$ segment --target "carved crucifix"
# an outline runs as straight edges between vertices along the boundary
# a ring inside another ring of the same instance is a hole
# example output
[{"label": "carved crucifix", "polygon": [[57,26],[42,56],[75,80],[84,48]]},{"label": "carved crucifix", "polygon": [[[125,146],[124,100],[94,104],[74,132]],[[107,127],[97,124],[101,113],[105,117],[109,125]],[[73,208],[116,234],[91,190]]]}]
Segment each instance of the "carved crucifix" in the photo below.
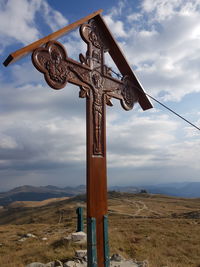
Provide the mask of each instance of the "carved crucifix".
[{"label": "carved crucifix", "polygon": [[104,144],[104,129],[105,103],[112,106],[111,97],[113,97],[121,100],[122,107],[127,110],[132,109],[134,104],[138,99],[138,95],[137,90],[134,90],[135,85],[127,75],[121,80],[113,78],[110,69],[104,63],[104,53],[107,51],[106,40],[103,40],[103,34],[97,30],[98,28],[94,20],[90,20],[90,22],[81,26],[80,33],[88,48],[85,56],[82,54],[79,55],[80,63],[68,57],[64,47],[62,44],[56,41],[51,41],[47,43],[45,47],[41,47],[35,50],[32,55],[32,62],[37,69],[44,74],[45,79],[50,87],[54,89],[59,89],[64,88],[67,82],[80,86],[80,91],[79,96],[82,98],[86,97],[90,99],[91,105],[92,120],[93,126],[93,156],[103,156],[105,151]]},{"label": "carved crucifix", "polygon": [[[80,35],[87,45],[87,51],[85,55],[79,54],[80,63],[70,58],[69,58],[63,45],[57,41],[53,40],[52,35],[44,38],[22,49],[21,53],[17,51],[8,57],[4,64],[7,65],[13,60],[28,52],[33,51],[32,58],[32,62],[37,69],[44,74],[45,79],[49,86],[55,89],[60,89],[65,87],[67,82],[80,86],[79,97],[87,99],[87,110],[86,114],[87,128],[87,224],[88,246],[88,266],[96,266],[100,267],[109,265],[106,240],[106,232],[107,198],[106,143],[106,104],[112,106],[111,98],[115,98],[120,100],[122,107],[126,110],[131,110],[137,101],[144,110],[152,108],[152,106],[118,46],[108,29],[103,19],[99,14],[100,10],[73,24],[66,29],[54,33],[53,37],[58,37],[68,30],[80,25]],[[104,56],[108,51],[122,74],[122,79],[113,78],[110,68],[105,65]],[[95,258],[95,247],[97,254],[97,262]],[[94,229],[96,229],[94,237]]]}]

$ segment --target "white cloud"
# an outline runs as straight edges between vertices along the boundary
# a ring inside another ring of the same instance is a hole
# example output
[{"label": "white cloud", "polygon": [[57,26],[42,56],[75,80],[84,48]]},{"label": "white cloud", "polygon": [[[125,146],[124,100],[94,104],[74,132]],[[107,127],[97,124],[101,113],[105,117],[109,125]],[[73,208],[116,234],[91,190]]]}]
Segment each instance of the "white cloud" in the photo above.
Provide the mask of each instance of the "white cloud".
[{"label": "white cloud", "polygon": [[124,29],[124,26],[122,21],[115,20],[114,21],[110,15],[106,15],[108,16],[104,16],[104,18],[110,29],[112,29],[113,35],[114,33],[116,37],[126,37],[127,35]]},{"label": "white cloud", "polygon": [[[176,139],[174,134],[177,129],[178,124],[171,120],[165,115],[155,114],[150,117],[146,116],[138,116],[134,114],[120,122],[120,124],[116,124],[108,123],[108,147],[110,148],[108,157],[109,159],[109,164],[111,167],[115,166],[119,166],[123,167],[128,166],[133,168],[136,167],[147,166],[155,166],[155,158],[159,159],[167,158],[170,153],[169,147],[171,143],[176,142]],[[169,158],[165,163],[165,165],[169,164],[170,160]],[[158,164],[160,165],[160,161]]]},{"label": "white cloud", "polygon": [[24,44],[28,44],[36,40],[42,36],[38,28],[36,16],[39,12],[43,13],[43,18],[47,24],[53,31],[58,29],[59,27],[63,27],[68,22],[60,12],[56,11],[52,8],[49,5],[45,0],[17,0],[19,1],[11,0],[7,1],[5,0],[1,0],[0,21],[0,33],[2,36],[0,43],[1,48],[2,52],[7,45],[12,44],[13,39],[19,42]]},{"label": "white cloud", "polygon": [[43,15],[46,22],[50,27],[53,30],[51,31],[55,31],[62,27],[67,26],[68,22],[68,20],[59,12],[50,7],[50,6],[47,2],[43,1],[41,4],[42,10],[44,10],[44,15]]},{"label": "white cloud", "polygon": [[[194,179],[199,180],[198,174],[200,170],[200,156],[199,151],[200,147],[199,136],[191,135],[187,137],[184,133],[184,125],[179,121],[174,121],[171,117],[160,115],[160,113],[154,113],[153,116],[149,114],[145,116],[144,113],[141,117],[137,114],[133,114],[131,119],[124,119],[124,123],[118,118],[118,124],[115,122],[109,123],[108,128],[108,171],[110,178],[110,183],[114,184],[119,183],[124,183],[136,184],[157,182],[161,183],[165,182],[176,181],[192,180]],[[176,133],[180,130],[182,137]],[[189,129],[194,132],[195,130]]]},{"label": "white cloud", "polygon": [[15,141],[12,137],[1,134],[0,135],[0,141],[1,139],[0,149],[12,149],[17,147],[17,143]]},{"label": "white cloud", "polygon": [[191,13],[195,12],[199,9],[200,5],[200,4],[199,0],[191,0],[187,1],[179,0],[144,0],[141,5],[144,11],[153,15],[154,19],[154,20],[161,21],[170,19],[174,16],[181,14],[186,15],[191,15]]},{"label": "white cloud", "polygon": [[200,163],[200,156],[199,152],[200,146],[200,141],[198,140],[194,140],[190,138],[190,140],[188,139],[181,143],[178,143],[178,142],[170,146],[172,150],[174,155],[172,159],[172,165],[177,166],[184,166],[182,167],[189,166],[187,167],[192,166],[192,168],[197,169],[199,170],[200,168],[199,161]]},{"label": "white cloud", "polygon": [[[126,31],[124,36],[125,40],[120,43],[130,64],[136,68],[135,72],[148,92],[152,93],[155,97],[164,92],[163,101],[180,101],[186,95],[195,92],[200,92],[200,76],[199,72],[200,56],[200,15],[199,17],[200,4],[199,0],[188,1],[176,0],[155,0],[144,0],[141,4],[141,13],[130,12],[130,5],[129,12],[125,13],[126,15],[116,17],[110,13],[109,17],[113,25],[116,22],[123,22],[127,18]],[[114,31],[116,38],[120,36]]]},{"label": "white cloud", "polygon": [[[21,0],[17,1],[13,0],[5,1],[7,0],[2,0],[1,2],[0,21],[0,33],[5,37],[2,39],[9,38],[14,38],[19,41],[25,43],[31,42],[38,38],[40,32],[36,29],[34,21],[35,12],[38,10],[38,7],[41,2],[41,0],[36,1],[32,1],[30,2],[26,0]],[[3,43],[3,41],[1,38],[1,42]]]},{"label": "white cloud", "polygon": [[131,22],[138,21],[142,18],[142,14],[133,12],[132,14],[131,12],[131,14],[127,16],[128,21]]}]

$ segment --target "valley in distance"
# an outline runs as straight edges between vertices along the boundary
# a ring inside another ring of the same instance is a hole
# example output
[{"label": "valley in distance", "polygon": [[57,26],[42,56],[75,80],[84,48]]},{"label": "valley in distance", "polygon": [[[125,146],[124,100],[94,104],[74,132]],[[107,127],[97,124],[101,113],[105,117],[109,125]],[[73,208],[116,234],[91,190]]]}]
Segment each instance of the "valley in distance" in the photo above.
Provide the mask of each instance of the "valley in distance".
[{"label": "valley in distance", "polygon": [[[155,186],[127,187],[114,186],[109,188],[108,197],[109,232],[110,255],[117,253],[128,259],[131,258],[140,261],[148,260],[149,267],[200,267],[200,183],[196,182],[185,183],[169,184]],[[76,207],[84,207],[84,217],[86,218],[85,185],[76,187],[69,187],[61,188],[54,186],[43,186],[39,187],[27,186],[18,187],[7,192],[0,193],[0,266],[11,267],[23,267],[27,264],[33,262],[41,262],[46,263],[51,261],[57,259],[63,262],[74,257],[74,250],[81,249],[86,249],[86,245],[70,244],[63,238],[76,231]],[[32,233],[33,237],[23,238]],[[84,229],[86,232],[86,219]]]}]

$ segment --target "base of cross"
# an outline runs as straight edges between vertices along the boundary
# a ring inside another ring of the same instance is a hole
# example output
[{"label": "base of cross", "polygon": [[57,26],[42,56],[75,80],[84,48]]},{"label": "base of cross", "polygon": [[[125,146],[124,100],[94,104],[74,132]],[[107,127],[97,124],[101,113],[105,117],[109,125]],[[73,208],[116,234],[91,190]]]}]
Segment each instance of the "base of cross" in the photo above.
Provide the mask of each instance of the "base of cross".
[{"label": "base of cross", "polygon": [[[105,267],[109,266],[109,256],[108,243],[107,210],[108,212],[107,203],[107,179],[106,156],[106,129],[105,125],[106,121],[106,106],[102,104],[101,135],[101,153],[97,154],[94,153],[95,144],[95,126],[94,122],[95,112],[93,112],[94,103],[92,95],[86,101],[86,112],[87,154],[87,218],[88,256],[88,267]],[[102,101],[105,103],[105,99],[103,97]]]},{"label": "base of cross", "polygon": [[87,242],[88,262],[88,266],[92,267],[96,267],[102,265],[106,267],[108,267],[110,263],[109,256],[109,251],[108,232],[108,218],[106,214],[103,218],[103,237],[104,256],[99,263],[98,265],[97,262],[97,248],[96,243],[97,245],[96,234],[96,219],[94,218],[88,218],[87,227]]}]

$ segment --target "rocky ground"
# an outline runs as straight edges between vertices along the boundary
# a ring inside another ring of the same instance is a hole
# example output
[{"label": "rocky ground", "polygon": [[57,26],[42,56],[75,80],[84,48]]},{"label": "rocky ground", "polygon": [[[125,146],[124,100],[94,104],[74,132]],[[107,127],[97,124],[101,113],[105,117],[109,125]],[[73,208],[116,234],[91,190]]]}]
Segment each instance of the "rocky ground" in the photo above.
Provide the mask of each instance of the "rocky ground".
[{"label": "rocky ground", "polygon": [[[26,265],[26,267],[87,267],[87,250],[76,250],[75,253],[73,260],[70,260],[64,263],[59,260],[52,261],[47,263],[35,262]],[[122,257],[121,255],[117,254],[113,254],[110,258],[110,266],[113,267],[147,267],[149,266],[147,261],[139,262],[135,260],[129,259],[129,260]],[[72,241],[70,242],[83,243],[87,242],[86,238],[86,234],[83,232],[75,232],[77,233],[73,233],[66,237],[66,239]],[[25,234],[27,235],[21,238],[21,242],[28,238],[36,237],[30,234]]]},{"label": "rocky ground", "polygon": [[[87,256],[87,251],[76,251],[75,255],[80,254],[78,253],[86,254],[85,256],[75,256],[75,259],[64,263],[58,260],[44,264],[45,263],[35,262],[31,263],[25,266],[28,267],[87,267]],[[129,260],[125,259],[118,254],[113,254],[111,258],[110,259],[110,266],[113,267],[147,267],[149,266],[147,261],[139,262],[138,262],[134,260]]]}]

